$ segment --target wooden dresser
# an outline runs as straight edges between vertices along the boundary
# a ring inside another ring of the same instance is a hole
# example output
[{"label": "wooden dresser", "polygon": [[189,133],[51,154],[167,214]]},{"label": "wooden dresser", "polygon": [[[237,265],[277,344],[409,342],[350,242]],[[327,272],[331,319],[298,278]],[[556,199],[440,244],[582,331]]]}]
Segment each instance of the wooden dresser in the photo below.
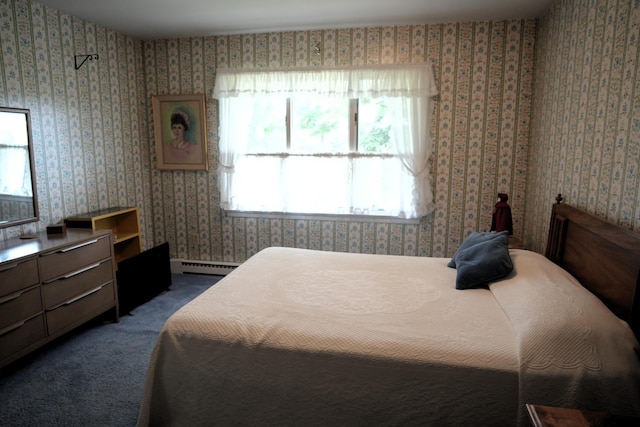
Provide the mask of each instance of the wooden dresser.
[{"label": "wooden dresser", "polygon": [[113,310],[114,319],[118,322],[117,288],[115,278],[114,254],[111,231],[69,230],[64,235],[48,235],[43,232],[30,239],[15,239],[0,242],[0,368],[95,317],[108,311]]}]

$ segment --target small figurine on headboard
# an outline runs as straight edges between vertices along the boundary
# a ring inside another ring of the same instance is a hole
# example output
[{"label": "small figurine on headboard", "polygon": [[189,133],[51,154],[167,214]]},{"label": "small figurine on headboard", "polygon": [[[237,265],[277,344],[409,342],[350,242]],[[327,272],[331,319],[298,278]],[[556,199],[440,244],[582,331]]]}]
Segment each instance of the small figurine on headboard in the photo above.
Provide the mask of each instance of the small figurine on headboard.
[{"label": "small figurine on headboard", "polygon": [[507,230],[509,235],[513,235],[513,227],[512,220],[511,209],[507,202],[509,196],[505,193],[499,193],[498,196],[499,201],[496,203],[493,214],[492,220],[491,231],[495,231],[498,232],[502,231]]}]

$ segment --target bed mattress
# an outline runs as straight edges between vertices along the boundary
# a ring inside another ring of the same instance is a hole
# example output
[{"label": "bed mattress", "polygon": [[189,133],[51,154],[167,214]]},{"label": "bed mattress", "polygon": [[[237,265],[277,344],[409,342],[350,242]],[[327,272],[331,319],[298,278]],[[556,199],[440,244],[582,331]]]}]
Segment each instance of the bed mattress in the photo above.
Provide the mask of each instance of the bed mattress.
[{"label": "bed mattress", "polygon": [[[540,255],[522,250],[511,251],[515,272],[485,289],[455,290],[456,270],[446,267],[450,259],[339,253],[286,248],[269,248],[259,252],[209,290],[174,314],[163,327],[152,355],[138,425],[452,425],[512,425],[525,422],[524,403],[591,405],[633,415],[640,413],[640,370],[634,350],[638,345],[629,328],[567,274]],[[625,387],[627,397],[620,399],[619,387]]]}]

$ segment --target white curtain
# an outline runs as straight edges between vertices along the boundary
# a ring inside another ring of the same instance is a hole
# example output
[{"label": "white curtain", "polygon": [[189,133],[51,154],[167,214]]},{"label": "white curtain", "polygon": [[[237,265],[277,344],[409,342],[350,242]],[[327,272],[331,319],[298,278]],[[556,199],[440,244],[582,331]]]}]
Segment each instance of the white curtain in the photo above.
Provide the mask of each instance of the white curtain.
[{"label": "white curtain", "polygon": [[30,166],[27,146],[4,146],[0,143],[0,169],[3,173],[0,176],[0,194],[31,197],[32,195]]},{"label": "white curtain", "polygon": [[391,110],[400,116],[392,118],[397,125],[392,127],[396,151],[406,169],[414,177],[413,184],[411,205],[414,209],[416,216],[423,216],[432,212],[435,208],[433,201],[431,170],[429,161],[433,150],[430,135],[432,106],[428,97],[406,97],[398,100],[400,107]]},{"label": "white curtain", "polygon": [[402,164],[392,157],[365,157],[346,155],[324,156],[275,154],[267,156],[239,156],[235,165],[235,170],[232,179],[235,191],[227,192],[230,198],[222,202],[225,209],[244,211],[334,214],[388,215],[402,217],[412,217],[406,213],[412,212],[411,197],[403,197],[403,192],[397,189],[410,185],[414,178],[405,172]]},{"label": "white curtain", "polygon": [[345,98],[403,97],[430,97],[437,94],[432,68],[429,63],[418,65],[357,67],[337,69],[295,69],[243,70],[221,69],[217,71],[213,97],[217,99],[246,96],[251,97],[262,95],[277,95],[290,96],[308,93]]},{"label": "white curtain", "polygon": [[[392,215],[405,218],[417,218],[428,214],[434,210],[430,165],[429,160],[432,154],[430,131],[432,108],[431,97],[437,94],[431,64],[419,65],[354,67],[340,69],[232,70],[218,70],[213,95],[219,101],[220,123],[220,161],[218,177],[222,208],[230,210],[312,213],[349,213],[379,215]],[[252,99],[265,96],[294,97],[306,94],[350,99],[384,97],[397,104],[398,117],[393,118],[393,138],[397,157],[362,156],[358,154],[301,157],[285,153],[267,156],[246,155],[248,136],[246,121],[252,110]]]},{"label": "white curtain", "polygon": [[218,173],[218,185],[221,195],[221,208],[229,210],[234,208],[233,200],[234,196],[233,178],[236,174],[236,166],[239,156],[245,154],[248,137],[248,128],[245,123],[246,117],[243,113],[244,107],[251,108],[251,98],[246,98],[238,102],[229,102],[222,99],[219,103],[219,115],[221,123],[219,129],[219,149],[220,153],[219,158]]}]

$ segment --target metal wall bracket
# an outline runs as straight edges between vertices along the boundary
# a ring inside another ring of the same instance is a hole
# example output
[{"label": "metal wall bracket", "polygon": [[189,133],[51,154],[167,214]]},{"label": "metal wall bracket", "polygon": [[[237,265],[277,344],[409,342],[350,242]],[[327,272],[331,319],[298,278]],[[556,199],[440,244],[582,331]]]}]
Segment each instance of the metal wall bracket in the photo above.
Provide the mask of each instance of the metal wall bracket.
[{"label": "metal wall bracket", "polygon": [[[98,54],[85,54],[81,55],[74,55],[75,70],[78,70],[88,59],[91,60],[95,59],[98,60],[99,58]],[[80,58],[82,62],[78,63],[78,61]]]}]

